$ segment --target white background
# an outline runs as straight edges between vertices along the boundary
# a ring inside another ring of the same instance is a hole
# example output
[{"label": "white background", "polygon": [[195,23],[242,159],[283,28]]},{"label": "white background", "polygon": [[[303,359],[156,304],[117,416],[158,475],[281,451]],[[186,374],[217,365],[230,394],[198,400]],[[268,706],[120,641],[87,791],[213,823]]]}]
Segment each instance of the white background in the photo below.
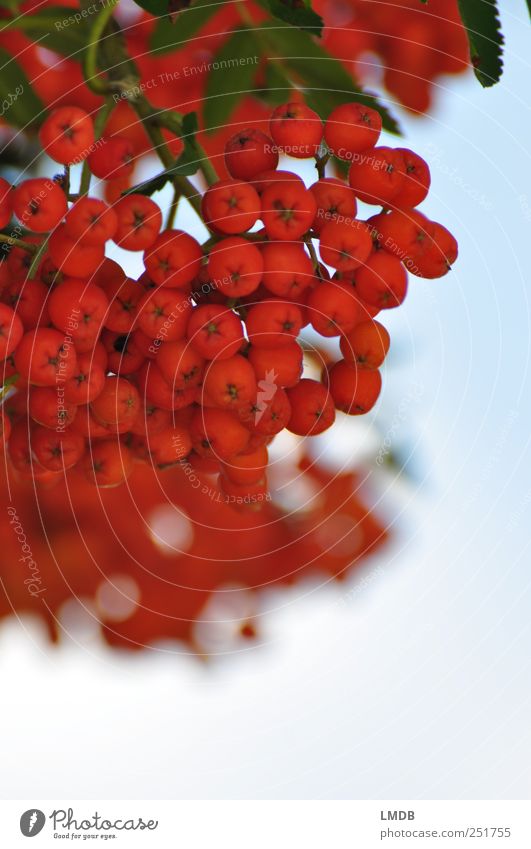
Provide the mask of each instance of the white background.
[{"label": "white background", "polygon": [[425,210],[460,236],[460,260],[442,281],[413,280],[406,304],[386,321],[395,342],[377,415],[382,433],[414,386],[424,388],[395,435],[393,446],[407,462],[409,477],[373,482],[387,490],[382,508],[396,529],[394,543],[374,561],[364,585],[333,588],[300,587],[264,600],[263,645],[206,665],[172,648],[133,658],[104,650],[92,636],[47,649],[36,623],[11,621],[0,628],[0,794],[5,797],[64,799],[87,798],[338,798],[528,798],[531,790],[530,577],[531,488],[528,270],[531,239],[530,123],[528,101],[530,32],[524,2],[503,3],[507,47],[504,83],[486,92],[473,80],[446,80],[435,114],[421,122],[404,119],[408,144],[432,162],[433,188]]}]

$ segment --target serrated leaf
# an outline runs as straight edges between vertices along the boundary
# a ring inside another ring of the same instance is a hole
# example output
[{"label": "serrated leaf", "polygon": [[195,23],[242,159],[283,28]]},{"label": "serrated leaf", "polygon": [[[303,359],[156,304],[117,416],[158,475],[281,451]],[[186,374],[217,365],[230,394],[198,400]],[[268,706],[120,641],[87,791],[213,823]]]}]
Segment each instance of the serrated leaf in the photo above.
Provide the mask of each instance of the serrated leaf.
[{"label": "serrated leaf", "polygon": [[33,89],[25,73],[12,56],[0,47],[0,118],[8,124],[22,129],[42,119],[45,109],[44,105]]},{"label": "serrated leaf", "polygon": [[88,36],[91,26],[91,14],[87,9],[84,16],[82,11],[63,6],[53,6],[31,15],[23,15],[13,21],[5,24],[6,29],[20,29],[38,44],[63,56],[80,61],[84,50],[88,42]]},{"label": "serrated leaf", "polygon": [[189,7],[180,11],[173,24],[168,16],[157,22],[151,38],[150,46],[152,51],[160,54],[173,50],[177,47],[181,46],[196,34],[199,29],[224,6],[224,2],[212,2],[212,0],[196,0]]},{"label": "serrated leaf", "polygon": [[257,72],[260,50],[253,30],[243,27],[234,31],[213,59],[207,82],[203,111],[203,117],[206,131],[211,131],[225,124],[238,101],[249,92],[254,92],[253,81]]},{"label": "serrated leaf", "polygon": [[355,100],[378,111],[382,117],[384,128],[393,134],[400,134],[399,125],[389,111],[376,96],[364,90],[345,69],[341,63],[315,42],[309,34],[288,25],[265,23],[261,25],[261,30],[267,38],[271,52],[281,61],[284,66],[294,73],[299,86],[304,90],[307,103],[325,119],[336,106]]},{"label": "serrated leaf", "polygon": [[313,10],[309,4],[300,6],[294,5],[277,0],[258,0],[259,4],[269,12],[274,17],[300,29],[311,30],[314,35],[321,36],[324,22],[320,15]]},{"label": "serrated leaf", "polygon": [[471,60],[475,75],[483,87],[489,87],[500,81],[503,70],[503,62],[502,58],[504,39],[501,31],[499,13],[496,0],[458,0],[459,11],[467,33]]}]

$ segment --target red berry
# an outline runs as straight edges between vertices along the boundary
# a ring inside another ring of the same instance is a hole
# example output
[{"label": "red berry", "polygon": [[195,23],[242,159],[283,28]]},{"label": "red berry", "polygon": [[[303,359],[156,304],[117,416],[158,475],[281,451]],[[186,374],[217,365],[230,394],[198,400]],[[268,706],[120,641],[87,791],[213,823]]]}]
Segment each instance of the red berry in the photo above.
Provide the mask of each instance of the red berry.
[{"label": "red berry", "polygon": [[380,114],[375,110],[358,103],[342,104],[332,111],[325,123],[324,134],[327,145],[334,154],[342,159],[351,160],[353,155],[376,145],[382,128],[382,120]]},{"label": "red berry", "polygon": [[159,235],[162,225],[162,214],[160,208],[151,198],[138,194],[131,194],[120,198],[113,206],[117,217],[117,228],[113,240],[121,247],[127,250],[134,251],[146,250],[151,247]]},{"label": "red berry", "polygon": [[293,433],[303,436],[316,435],[326,430],[333,424],[335,417],[334,403],[326,387],[314,380],[308,379],[302,379],[297,385],[287,391],[288,396],[291,407],[291,416],[286,428]]},{"label": "red berry", "polygon": [[313,184],[310,188],[317,202],[317,210],[312,227],[318,234],[328,222],[337,219],[341,220],[356,218],[357,204],[355,195],[351,188],[338,178],[323,178]]},{"label": "red berry", "polygon": [[326,264],[341,271],[348,271],[356,269],[365,262],[371,253],[373,245],[369,229],[365,223],[356,219],[346,222],[333,221],[325,225],[320,235],[320,243],[319,248],[322,261]]},{"label": "red berry", "polygon": [[328,373],[328,383],[336,408],[350,415],[358,415],[367,413],[375,404],[380,394],[382,382],[380,371],[376,370],[359,369],[355,366],[348,363],[343,359],[332,366]]},{"label": "red berry", "polygon": [[185,288],[192,281],[199,271],[203,254],[199,243],[190,235],[180,230],[165,230],[160,234],[152,245],[144,254],[144,263],[150,278],[155,284],[175,288]]},{"label": "red berry", "polygon": [[84,110],[74,106],[63,106],[53,111],[44,121],[39,131],[39,138],[43,147],[51,158],[62,164],[70,164],[82,162],[89,154],[94,143],[94,128],[92,119]]},{"label": "red berry", "polygon": [[224,296],[231,298],[239,298],[250,294],[258,288],[263,274],[263,260],[259,249],[252,243],[241,237],[236,236],[222,240],[212,247],[209,257],[208,270],[212,283]]},{"label": "red berry", "polygon": [[406,167],[403,154],[398,150],[386,147],[378,147],[358,154],[353,158],[349,173],[349,183],[357,197],[366,203],[385,206],[394,201],[401,191],[405,182],[405,171]]},{"label": "red berry", "polygon": [[275,240],[293,240],[298,239],[309,230],[315,217],[317,209],[317,203],[313,194],[304,187],[292,182],[281,182],[270,186],[264,190],[261,197],[262,205],[262,218],[268,237]]},{"label": "red berry", "polygon": [[302,316],[299,307],[294,303],[277,299],[268,299],[260,302],[249,309],[246,319],[246,327],[248,336],[251,343],[258,348],[275,348],[291,342],[299,335],[302,325]]},{"label": "red berry", "polygon": [[205,222],[213,229],[220,233],[233,234],[242,233],[250,229],[257,221],[261,212],[260,198],[251,184],[233,179],[221,181],[210,187],[202,198],[202,211]]},{"label": "red berry", "polygon": [[22,377],[29,382],[38,386],[54,386],[59,381],[66,381],[74,374],[77,367],[76,354],[73,345],[66,340],[64,334],[54,329],[46,328],[39,328],[25,334],[22,338],[14,353],[16,366]]},{"label": "red berry", "polygon": [[104,180],[113,180],[128,176],[133,170],[133,164],[134,148],[132,143],[127,137],[115,136],[111,138],[99,140],[96,148],[88,157],[89,168],[95,177]]},{"label": "red berry", "polygon": [[191,346],[203,357],[208,360],[228,359],[238,353],[244,341],[243,329],[240,318],[230,310],[213,304],[198,307],[193,310],[189,320],[187,333]]},{"label": "red berry", "polygon": [[277,149],[272,139],[257,129],[243,129],[229,139],[225,147],[225,164],[230,175],[234,178],[241,180],[250,180],[261,172],[277,168],[279,158]]},{"label": "red berry", "polygon": [[323,132],[322,122],[318,114],[301,102],[291,102],[277,107],[273,112],[270,121],[270,133],[277,146],[285,153],[296,158],[304,159],[315,156],[321,143]]},{"label": "red berry", "polygon": [[67,200],[65,194],[58,184],[47,178],[36,178],[24,181],[15,188],[12,199],[13,209],[17,217],[24,226],[37,233],[42,233],[52,230],[63,218],[67,210]]},{"label": "red berry", "polygon": [[341,338],[340,343],[341,352],[346,361],[361,368],[376,369],[382,365],[390,347],[390,336],[385,327],[375,320],[365,320],[356,325],[352,331]]},{"label": "red berry", "polygon": [[66,215],[64,229],[66,234],[75,241],[82,240],[85,245],[101,245],[114,236],[117,226],[117,217],[115,211],[100,199],[84,197],[78,200],[71,208]]}]

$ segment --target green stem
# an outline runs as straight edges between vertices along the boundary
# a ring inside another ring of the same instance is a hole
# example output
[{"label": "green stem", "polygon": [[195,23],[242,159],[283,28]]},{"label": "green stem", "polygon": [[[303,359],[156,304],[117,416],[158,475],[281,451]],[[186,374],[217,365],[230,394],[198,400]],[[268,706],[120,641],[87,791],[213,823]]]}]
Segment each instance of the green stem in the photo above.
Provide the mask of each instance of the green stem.
[{"label": "green stem", "polygon": [[[94,136],[96,141],[101,138],[107,120],[115,105],[113,98],[108,98],[99,110],[94,121]],[[79,196],[87,195],[90,187],[91,175],[87,157],[83,163],[79,191]]]},{"label": "green stem", "polygon": [[17,238],[5,235],[0,233],[0,243],[4,243],[9,245],[21,248],[31,253],[35,253],[37,250],[37,246],[23,241]]},{"label": "green stem", "polygon": [[[156,114],[147,99],[140,97],[131,104],[144,124],[144,128],[150,139],[156,153],[166,169],[173,168],[175,161],[167,145],[160,128],[156,122]],[[189,202],[197,214],[201,217],[201,195],[190,181],[185,176],[175,175],[172,180],[174,186]]]},{"label": "green stem", "polygon": [[177,212],[179,201],[182,195],[178,188],[174,186],[174,191],[172,201],[169,210],[165,229],[173,229]]},{"label": "green stem", "polygon": [[32,280],[36,277],[39,267],[41,261],[43,257],[46,252],[48,245],[49,235],[38,248],[33,257],[28,271],[28,279]]},{"label": "green stem", "polygon": [[84,55],[83,64],[83,70],[85,79],[87,84],[91,90],[99,94],[108,93],[108,84],[100,78],[98,66],[98,50],[101,37],[110,19],[119,0],[106,0],[106,4],[98,14],[90,32],[90,40]]}]

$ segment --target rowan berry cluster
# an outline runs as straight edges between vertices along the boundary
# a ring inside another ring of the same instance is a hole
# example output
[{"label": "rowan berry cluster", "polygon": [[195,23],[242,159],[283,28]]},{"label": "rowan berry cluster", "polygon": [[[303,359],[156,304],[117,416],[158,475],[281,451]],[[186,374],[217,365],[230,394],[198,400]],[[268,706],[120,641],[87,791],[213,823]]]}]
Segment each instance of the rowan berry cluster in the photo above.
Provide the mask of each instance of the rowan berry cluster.
[{"label": "rowan berry cluster", "polygon": [[[301,101],[278,106],[271,115],[269,135],[255,129],[240,131],[227,142],[224,155],[229,178],[214,182],[202,196],[201,214],[212,235],[204,245],[183,230],[162,228],[162,211],[151,198],[133,191],[111,204],[83,194],[70,201],[61,181],[30,179],[14,187],[0,185],[2,224],[8,223],[12,213],[35,235],[11,249],[6,261],[0,308],[0,354],[4,359],[4,381],[17,387],[4,406],[2,420],[10,461],[20,474],[44,480],[56,480],[77,465],[100,487],[122,484],[138,461],[162,468],[184,462],[201,471],[219,475],[220,490],[237,502],[267,494],[268,445],[283,428],[302,437],[320,434],[333,424],[337,410],[353,416],[371,411],[382,389],[380,369],[389,348],[389,334],[375,316],[404,302],[409,272],[428,279],[444,275],[457,256],[457,244],[448,231],[415,209],[428,194],[430,179],[428,164],[410,150],[377,145],[381,131],[380,113],[356,102],[336,108],[325,123]],[[50,114],[40,129],[41,144],[52,159],[65,165],[86,159],[91,172],[104,181],[132,168],[129,143],[118,135],[95,144],[92,118],[79,107],[61,107]],[[321,381],[305,375],[299,335],[308,325],[322,337],[336,339],[341,357],[324,368]],[[134,281],[104,251],[109,240],[130,251],[143,251],[144,273]],[[296,173],[278,169],[279,153],[315,159],[321,176],[308,188]],[[349,163],[348,181],[324,176],[324,164],[332,154]],[[382,209],[366,221],[357,217],[359,201]]]}]

